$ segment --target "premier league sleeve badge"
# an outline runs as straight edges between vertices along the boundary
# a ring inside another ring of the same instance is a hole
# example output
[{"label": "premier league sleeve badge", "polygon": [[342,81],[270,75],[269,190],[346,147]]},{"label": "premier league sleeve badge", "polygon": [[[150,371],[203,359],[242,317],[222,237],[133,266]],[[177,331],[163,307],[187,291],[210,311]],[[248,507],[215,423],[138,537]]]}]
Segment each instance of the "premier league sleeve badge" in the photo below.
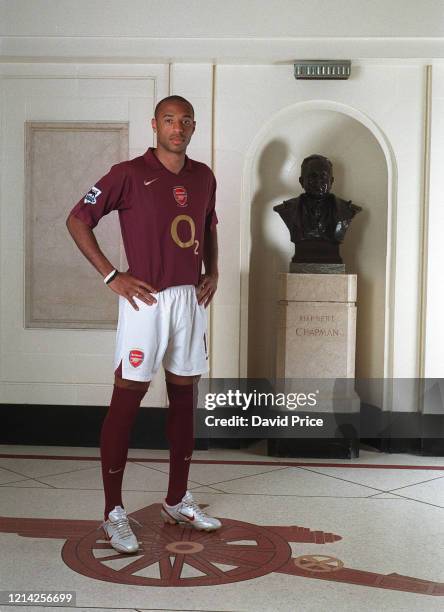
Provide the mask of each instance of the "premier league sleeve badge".
[{"label": "premier league sleeve badge", "polygon": [[86,195],[84,199],[84,203],[91,204],[96,204],[97,198],[102,192],[101,191],[101,190],[94,186],[93,186]]}]

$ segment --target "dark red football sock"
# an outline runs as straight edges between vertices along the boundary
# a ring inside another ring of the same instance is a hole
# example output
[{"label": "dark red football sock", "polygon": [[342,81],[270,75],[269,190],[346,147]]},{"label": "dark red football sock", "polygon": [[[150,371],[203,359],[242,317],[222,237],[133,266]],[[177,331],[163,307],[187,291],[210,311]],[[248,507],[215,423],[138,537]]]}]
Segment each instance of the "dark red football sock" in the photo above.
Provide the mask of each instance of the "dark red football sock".
[{"label": "dark red football sock", "polygon": [[166,500],[167,505],[174,505],[180,502],[186,492],[191,458],[194,446],[194,436],[193,409],[197,402],[198,384],[177,385],[166,381],[169,404],[166,429],[166,436],[169,443],[170,455],[168,490]]},{"label": "dark red football sock", "polygon": [[123,507],[122,498],[122,481],[127,458],[131,430],[145,392],[114,386],[112,397],[108,412],[103,422],[100,437],[100,443],[102,474],[105,497],[105,520],[107,520],[109,512],[119,505]]}]

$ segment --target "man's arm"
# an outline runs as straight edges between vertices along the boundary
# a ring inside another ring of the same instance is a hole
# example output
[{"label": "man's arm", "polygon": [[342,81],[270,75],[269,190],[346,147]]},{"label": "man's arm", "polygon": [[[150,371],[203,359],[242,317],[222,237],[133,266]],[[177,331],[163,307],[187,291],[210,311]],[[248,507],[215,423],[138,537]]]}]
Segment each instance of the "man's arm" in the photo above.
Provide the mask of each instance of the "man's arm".
[{"label": "man's arm", "polygon": [[218,277],[218,253],[217,230],[216,225],[212,230],[208,227],[205,231],[204,245],[203,260],[205,269],[205,273],[197,288],[197,296],[199,304],[204,303],[205,308],[209,305],[217,289]]},{"label": "man's arm", "polygon": [[88,260],[104,278],[115,268],[112,265],[100,249],[93,231],[88,225],[74,215],[72,215],[67,218],[66,224],[70,234],[79,249]]},{"label": "man's arm", "polygon": [[[112,265],[102,252],[98,244],[92,229],[85,223],[74,215],[70,215],[66,222],[68,230],[80,251],[104,278],[115,268]],[[133,277],[127,273],[120,272],[108,285],[114,292],[128,299],[132,306],[137,310],[140,310],[132,297],[136,296],[142,301],[149,305],[158,301],[150,294],[157,291],[146,283]]]}]

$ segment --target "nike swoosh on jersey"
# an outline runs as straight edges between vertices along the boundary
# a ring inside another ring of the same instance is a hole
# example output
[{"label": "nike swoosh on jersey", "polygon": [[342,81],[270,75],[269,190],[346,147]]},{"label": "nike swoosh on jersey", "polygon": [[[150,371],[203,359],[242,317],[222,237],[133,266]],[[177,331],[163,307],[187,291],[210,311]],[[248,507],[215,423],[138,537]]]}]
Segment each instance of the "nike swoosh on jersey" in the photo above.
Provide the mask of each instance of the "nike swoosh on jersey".
[{"label": "nike swoosh on jersey", "polygon": [[122,469],[122,468],[115,470],[109,469],[109,474],[112,474],[117,473],[123,470]]},{"label": "nike swoosh on jersey", "polygon": [[159,177],[158,177],[156,178],[155,178],[151,180],[144,180],[144,185],[147,186],[154,182],[158,180]]}]

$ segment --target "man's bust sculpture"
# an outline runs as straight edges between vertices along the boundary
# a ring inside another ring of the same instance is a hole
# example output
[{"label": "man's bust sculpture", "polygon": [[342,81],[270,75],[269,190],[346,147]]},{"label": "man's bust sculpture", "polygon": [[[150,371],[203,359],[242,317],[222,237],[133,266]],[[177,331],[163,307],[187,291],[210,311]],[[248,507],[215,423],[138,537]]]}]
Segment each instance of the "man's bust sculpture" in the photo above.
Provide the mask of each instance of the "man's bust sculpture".
[{"label": "man's bust sculpture", "polygon": [[300,263],[315,263],[342,264],[342,259],[339,252],[339,247],[354,216],[363,209],[330,193],[331,187],[334,181],[332,165],[329,159],[320,155],[311,155],[303,160],[301,167],[301,174],[299,181],[305,192],[299,196],[285,201],[273,208],[281,217],[289,229],[291,240],[295,245],[295,254],[291,262]]}]

